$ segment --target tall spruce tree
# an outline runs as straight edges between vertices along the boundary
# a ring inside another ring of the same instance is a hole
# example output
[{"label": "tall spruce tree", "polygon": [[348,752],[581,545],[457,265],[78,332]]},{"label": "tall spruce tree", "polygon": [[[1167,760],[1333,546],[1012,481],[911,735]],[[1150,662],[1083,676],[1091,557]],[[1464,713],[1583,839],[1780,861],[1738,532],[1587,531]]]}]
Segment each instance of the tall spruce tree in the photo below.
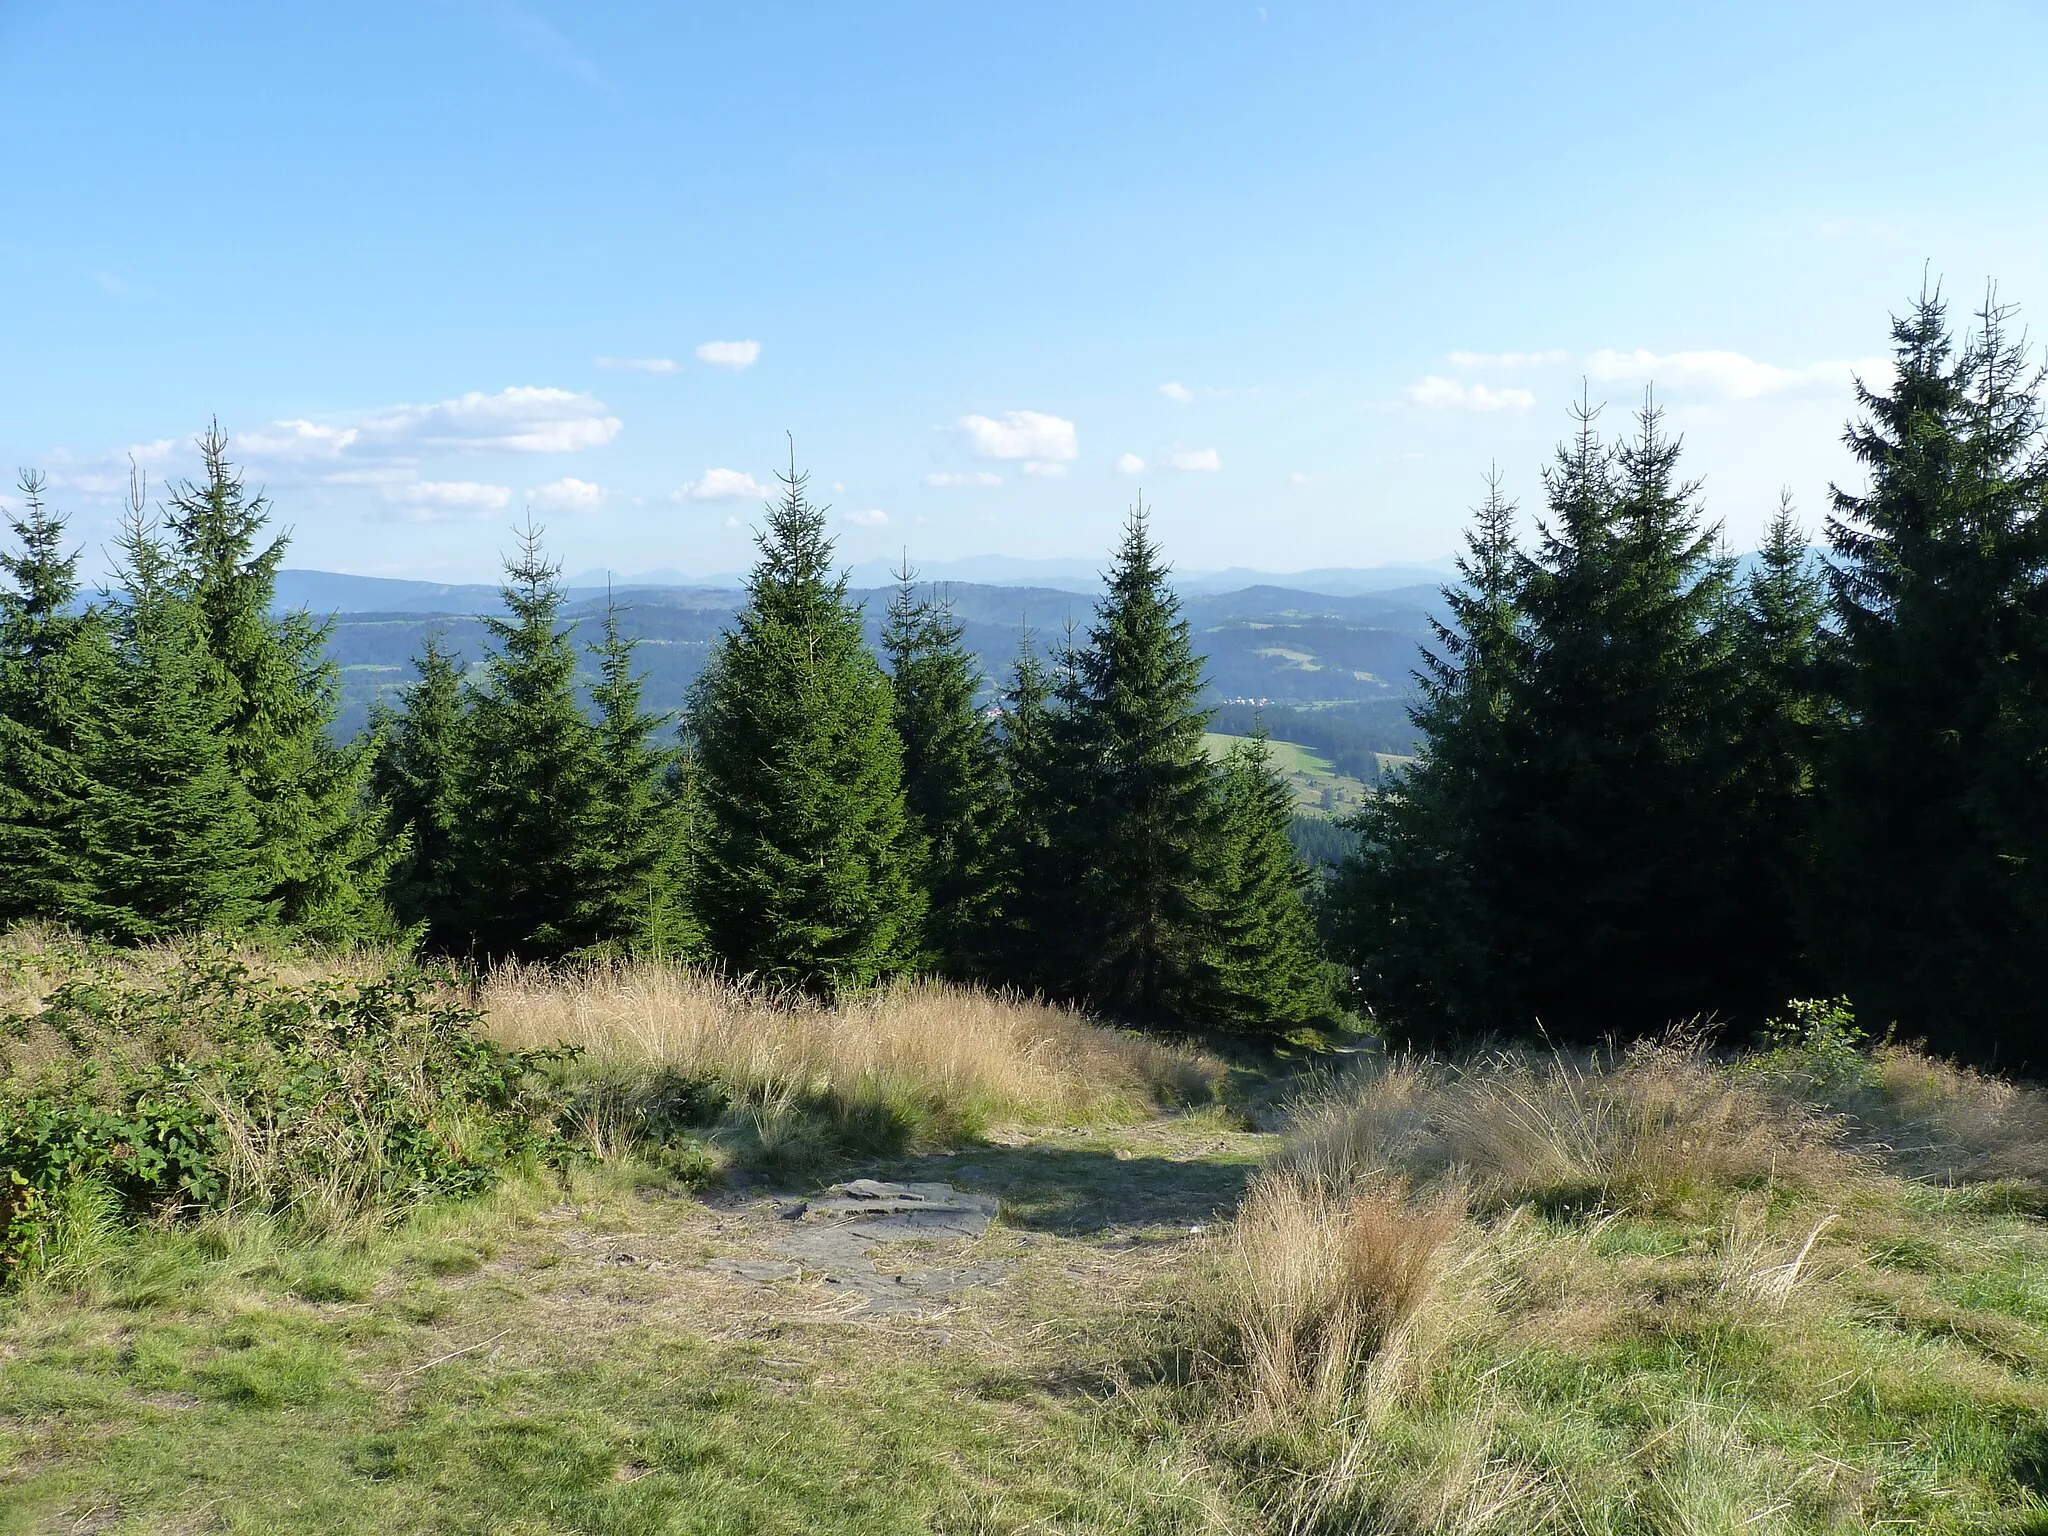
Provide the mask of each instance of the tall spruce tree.
[{"label": "tall spruce tree", "polygon": [[1215,924],[1215,891],[1222,836],[1215,776],[1202,740],[1210,712],[1199,706],[1203,667],[1140,504],[1133,509],[1075,671],[1076,693],[1066,722],[1069,745],[1061,767],[1081,788],[1072,798],[1082,809],[1074,845],[1058,850],[1082,873],[1079,909],[1083,989],[1096,1004],[1135,1021],[1174,1021],[1201,1018],[1211,979],[1209,947]]},{"label": "tall spruce tree", "polygon": [[779,503],[770,504],[744,606],[694,690],[691,712],[705,830],[694,899],[713,951],[729,968],[775,986],[826,994],[873,985],[910,967],[921,948],[922,898],[912,878],[915,844],[904,800],[901,744],[895,732],[890,684],[865,642],[860,613],[846,602],[844,577],[833,574],[824,507],[811,503],[793,461]]},{"label": "tall spruce tree", "polygon": [[1887,392],[1857,386],[1862,413],[1845,440],[1869,476],[1864,492],[1835,491],[1830,529],[1841,714],[1825,755],[1824,892],[1812,938],[1835,978],[1873,1021],[1893,1022],[1939,1046],[2015,1070],[2048,1067],[2048,994],[2040,987],[2039,956],[2048,950],[2048,591],[2043,505],[2048,489],[2038,384],[2009,328],[2009,311],[1988,297],[1973,335],[1958,353],[1939,292],[1927,293],[1892,327],[1896,373]]},{"label": "tall spruce tree", "polygon": [[121,534],[119,588],[112,610],[112,646],[102,654],[103,672],[91,684],[96,705],[84,734],[86,794],[79,819],[81,855],[91,883],[75,914],[86,929],[133,941],[201,930],[241,932],[271,925],[279,915],[274,868],[252,797],[229,754],[235,707],[220,686],[202,615],[181,581],[173,556],[144,512],[138,484]]},{"label": "tall spruce tree", "polygon": [[1202,1011],[1209,1020],[1242,1032],[1271,1036],[1334,1023],[1338,1015],[1331,965],[1324,954],[1308,899],[1316,878],[1295,851],[1288,832],[1295,797],[1274,764],[1263,728],[1247,740],[1235,745],[1226,759],[1220,785],[1223,856],[1217,891],[1217,932],[1212,944],[1213,993]]},{"label": "tall spruce tree", "polygon": [[1731,689],[1730,562],[1714,553],[1719,530],[1705,527],[1694,486],[1677,480],[1678,440],[1663,435],[1660,411],[1646,402],[1634,437],[1607,454],[1593,437],[1592,412],[1582,411],[1578,442],[1562,451],[1546,482],[1553,516],[1522,590],[1530,646],[1521,704],[1510,712],[1514,768],[1507,778],[1495,914],[1509,938],[1518,1026],[1539,1020],[1558,1034],[1581,1037],[1649,1030],[1708,1012],[1744,1012],[1767,1000],[1748,996],[1728,961],[1732,889],[1722,820],[1727,810],[1725,733]]},{"label": "tall spruce tree", "polygon": [[1351,822],[1359,846],[1338,868],[1326,903],[1337,948],[1355,967],[1359,998],[1385,1026],[1411,1039],[1438,1039],[1495,1028],[1513,1007],[1504,983],[1521,969],[1515,956],[1495,952],[1501,936],[1493,920],[1494,886],[1504,835],[1504,797],[1516,749],[1512,738],[1528,657],[1522,594],[1527,565],[1514,533],[1517,511],[1494,469],[1457,566],[1460,581],[1443,589],[1447,621],[1432,621],[1436,647],[1424,649],[1416,679],[1419,700],[1409,712],[1423,746],[1416,762],[1393,778]]},{"label": "tall spruce tree", "polygon": [[105,644],[99,613],[78,611],[77,553],[64,551],[65,520],[44,504],[42,476],[24,471],[20,484],[25,508],[8,519],[17,547],[0,556],[8,586],[0,591],[0,928],[29,916],[62,920],[77,916],[88,884],[79,838],[79,818],[87,788],[83,758],[84,734],[99,703],[91,687],[105,675],[89,653]]},{"label": "tall spruce tree", "polygon": [[507,565],[501,595],[508,616],[484,618],[491,643],[480,680],[467,688],[468,746],[457,758],[460,767],[454,858],[462,935],[467,947],[480,955],[552,959],[606,938],[590,877],[592,848],[600,833],[602,768],[597,730],[580,708],[575,689],[577,657],[570,626],[558,626],[564,598],[559,565],[545,558],[541,530],[529,520]]},{"label": "tall spruce tree", "polygon": [[374,722],[377,747],[371,790],[389,809],[390,824],[405,840],[404,851],[390,870],[388,889],[391,906],[400,923],[419,929],[427,946],[439,950],[461,947],[457,864],[462,763],[469,727],[458,660],[444,649],[439,632],[430,632],[414,665],[416,678],[399,710]]},{"label": "tall spruce tree", "polygon": [[301,610],[275,616],[276,574],[290,540],[283,534],[258,547],[271,510],[264,496],[251,496],[227,457],[227,440],[216,424],[200,439],[202,479],[176,487],[166,512],[177,582],[193,612],[223,705],[228,759],[247,790],[261,830],[262,860],[283,925],[318,939],[343,942],[389,931],[380,891],[394,851],[384,836],[383,818],[367,798],[372,756],[364,743],[338,747],[330,736],[339,705],[338,671],[325,649],[329,629]]},{"label": "tall spruce tree", "polygon": [[889,663],[896,730],[903,744],[905,804],[920,840],[919,877],[926,898],[925,941],[930,964],[944,974],[963,980],[990,973],[1001,900],[995,854],[1003,811],[1002,781],[993,732],[976,704],[982,680],[978,665],[964,644],[964,629],[944,595],[920,592],[906,562],[883,629],[883,650]]},{"label": "tall spruce tree", "polygon": [[1740,766],[1727,741],[1736,724],[1732,563],[1716,554],[1693,487],[1677,479],[1678,446],[1646,403],[1636,436],[1612,450],[1598,441],[1590,408],[1545,477],[1550,513],[1533,557],[1513,557],[1483,519],[1456,615],[1472,626],[1432,667],[1418,721],[1430,735],[1420,763],[1362,823],[1365,848],[1340,885],[1341,910],[1368,999],[1396,1032],[1416,1037],[1542,1025],[1568,1039],[1643,1031],[1702,1014],[1749,1015],[1770,1001],[1731,948],[1742,931],[1740,854],[1727,835]]}]

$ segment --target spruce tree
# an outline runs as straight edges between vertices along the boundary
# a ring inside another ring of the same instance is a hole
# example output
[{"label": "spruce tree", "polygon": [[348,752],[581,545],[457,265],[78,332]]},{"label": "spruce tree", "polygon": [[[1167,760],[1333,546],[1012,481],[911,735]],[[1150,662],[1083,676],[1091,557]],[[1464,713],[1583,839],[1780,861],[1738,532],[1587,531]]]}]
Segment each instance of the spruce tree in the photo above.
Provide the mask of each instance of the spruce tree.
[{"label": "spruce tree", "polygon": [[177,584],[193,612],[223,707],[229,762],[247,790],[260,827],[266,878],[282,924],[311,937],[339,942],[386,933],[390,923],[379,893],[394,850],[386,844],[382,817],[367,796],[372,757],[365,743],[340,747],[330,737],[339,704],[338,671],[325,649],[329,630],[302,610],[274,616],[276,574],[290,539],[282,534],[258,549],[271,509],[263,495],[251,496],[227,457],[227,440],[216,425],[200,439],[203,479],[176,487],[166,512]]},{"label": "spruce tree", "polygon": [[1728,701],[1732,694],[1731,563],[1714,553],[1718,530],[1705,526],[1694,486],[1676,479],[1680,442],[1662,433],[1660,412],[1646,403],[1637,436],[1607,455],[1592,437],[1591,413],[1547,480],[1553,516],[1522,592],[1530,645],[1520,704],[1510,712],[1513,771],[1506,778],[1495,906],[1514,973],[1512,1026],[1540,1020],[1556,1034],[1585,1038],[1655,1029],[1705,1013],[1746,1011],[1769,1000],[1748,995],[1729,960],[1733,888],[1725,835]]},{"label": "spruce tree", "polygon": [[519,536],[518,553],[508,559],[501,594],[508,616],[484,619],[491,643],[480,681],[467,688],[468,746],[457,758],[460,767],[454,859],[463,940],[472,951],[487,957],[553,958],[588,946],[605,936],[590,880],[591,852],[600,831],[602,769],[597,731],[578,705],[574,683],[578,663],[570,626],[557,627],[563,602],[559,565],[545,558],[540,529],[529,522]]},{"label": "spruce tree", "polygon": [[1140,504],[1132,510],[1086,645],[1077,658],[1075,699],[1068,720],[1070,744],[1060,766],[1081,788],[1072,798],[1083,810],[1075,845],[1058,850],[1081,871],[1082,986],[1095,1004],[1135,1021],[1172,1021],[1200,1017],[1205,994],[1221,833],[1215,775],[1202,743],[1210,712],[1199,706],[1203,667]]},{"label": "spruce tree", "polygon": [[0,592],[0,928],[27,917],[75,918],[88,885],[79,842],[79,814],[86,793],[82,737],[99,702],[90,690],[103,674],[90,653],[105,644],[100,614],[78,611],[77,553],[64,551],[65,520],[44,505],[42,476],[25,471],[20,483],[25,509],[8,520],[18,548],[0,555],[0,568],[10,584]]},{"label": "spruce tree", "polygon": [[923,900],[911,877],[915,848],[902,788],[902,746],[895,732],[890,684],[864,639],[860,613],[845,601],[846,580],[832,571],[824,508],[808,501],[805,477],[791,466],[780,501],[769,508],[743,610],[722,638],[694,692],[691,711],[705,831],[694,900],[714,953],[732,970],[775,986],[825,993],[862,988],[904,971],[919,953]]},{"label": "spruce tree", "polygon": [[993,852],[995,902],[1002,914],[990,959],[991,974],[1005,984],[1054,996],[1078,995],[1081,969],[1075,933],[1081,871],[1068,854],[1078,841],[1073,830],[1079,815],[1069,733],[1072,666],[1063,666],[1058,677],[1052,676],[1034,648],[1030,629],[1024,628],[1004,695],[997,748],[1005,805]]},{"label": "spruce tree", "polygon": [[591,648],[598,663],[598,679],[591,696],[597,712],[595,802],[583,878],[590,907],[587,925],[604,940],[624,948],[647,948],[672,957],[693,951],[689,924],[671,875],[676,840],[686,833],[678,793],[676,752],[656,746],[654,736],[670,719],[644,709],[644,678],[632,668],[638,641],[621,633],[617,604],[608,601],[601,642]]},{"label": "spruce tree", "polygon": [[427,945],[438,950],[460,946],[457,852],[462,764],[469,726],[458,660],[443,648],[439,632],[428,633],[422,654],[414,659],[416,678],[397,713],[376,721],[377,752],[371,790],[389,809],[390,826],[405,839],[404,851],[389,871],[389,901],[400,923],[419,929]]},{"label": "spruce tree", "polygon": [[1834,681],[1842,706],[1824,757],[1826,808],[1821,836],[1826,884],[1812,936],[1835,981],[1873,1022],[1893,1023],[1942,1047],[2019,1071],[2048,1066],[2048,996],[2040,987],[2039,956],[2048,949],[2048,657],[2048,562],[2042,510],[2048,490],[2038,383],[2008,329],[2009,311],[1987,298],[1974,336],[1957,352],[1938,291],[1893,322],[1895,377],[1884,393],[1858,384],[1861,413],[1846,442],[1869,476],[1864,492],[1834,491],[1832,604],[1840,633]]},{"label": "spruce tree", "polygon": [[131,941],[203,930],[245,932],[275,923],[280,906],[256,806],[229,754],[234,707],[219,685],[202,615],[179,581],[174,559],[144,513],[138,487],[122,529],[118,594],[112,608],[112,645],[102,653],[103,671],[91,684],[96,706],[84,734],[86,794],[79,817],[81,858],[91,884],[75,911],[81,927]]},{"label": "spruce tree", "polygon": [[1727,835],[1737,850],[1738,887],[1734,899],[1738,930],[1732,953],[1758,978],[1759,995],[1775,998],[1808,995],[1820,985],[1803,956],[1802,917],[1811,895],[1816,758],[1827,708],[1820,667],[1827,588],[1819,561],[1809,548],[1785,493],[1746,584],[1736,637],[1737,692],[1735,728],[1730,739],[1738,760]]},{"label": "spruce tree", "polygon": [[1003,813],[1002,784],[993,733],[975,703],[982,681],[977,663],[964,644],[964,628],[943,596],[917,593],[913,571],[904,566],[882,635],[892,683],[895,728],[903,744],[905,804],[920,840],[918,872],[927,903],[924,933],[930,964],[946,975],[963,980],[989,972],[1001,901],[994,854]]},{"label": "spruce tree", "polygon": [[1359,846],[1338,868],[1326,901],[1337,948],[1356,967],[1359,998],[1387,1028],[1415,1040],[1435,1040],[1494,1028],[1513,1007],[1504,980],[1520,970],[1514,956],[1496,952],[1502,936],[1495,922],[1493,882],[1506,830],[1503,799],[1514,764],[1513,730],[1528,659],[1522,592],[1528,566],[1514,533],[1518,508],[1505,495],[1495,469],[1457,565],[1460,581],[1443,589],[1447,621],[1432,621],[1436,647],[1424,650],[1411,717],[1422,744],[1420,755],[1350,821]]},{"label": "spruce tree", "polygon": [[1203,1012],[1216,1023],[1244,1032],[1271,1036],[1334,1023],[1338,1012],[1332,984],[1332,968],[1323,953],[1309,899],[1316,878],[1295,851],[1288,833],[1295,797],[1273,763],[1263,728],[1234,746],[1226,760],[1220,786],[1224,857],[1218,889],[1218,933],[1212,950],[1213,994]]}]

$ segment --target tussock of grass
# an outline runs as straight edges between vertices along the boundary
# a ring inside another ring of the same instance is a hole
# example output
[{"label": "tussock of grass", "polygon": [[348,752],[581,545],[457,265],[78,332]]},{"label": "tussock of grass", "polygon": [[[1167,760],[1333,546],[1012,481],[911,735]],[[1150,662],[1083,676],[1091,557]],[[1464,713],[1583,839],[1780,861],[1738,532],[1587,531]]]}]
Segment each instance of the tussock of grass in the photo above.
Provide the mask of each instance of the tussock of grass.
[{"label": "tussock of grass", "polygon": [[1463,1060],[1392,1059],[1323,1085],[1302,1100],[1288,1138],[1212,1255],[1213,1271],[1176,1327],[1206,1353],[1188,1409],[1280,1529],[1415,1536],[1574,1533],[2041,1531],[2048,1521],[2048,1237],[2028,1178],[2042,1096],[1891,1047],[1822,1071],[1784,1051],[1731,1062],[1680,1040],[1611,1057],[1499,1052]]},{"label": "tussock of grass", "polygon": [[916,981],[836,1004],[770,998],[706,974],[650,962],[613,962],[565,971],[509,966],[493,972],[479,993],[489,1035],[511,1050],[570,1044],[581,1052],[583,1135],[599,1151],[646,1139],[647,1127],[717,1123],[721,1140],[748,1161],[791,1169],[839,1151],[884,1151],[948,1143],[1006,1123],[1048,1124],[1137,1118],[1162,1105],[1206,1098],[1221,1068],[1193,1051],[1101,1026],[1077,1011],[1016,994]]},{"label": "tussock of grass", "polygon": [[1382,1362],[1436,1286],[1442,1250],[1459,1229],[1465,1210],[1457,1192],[1445,1190],[1418,1204],[1401,1187],[1374,1187],[1336,1193],[1312,1180],[1281,1171],[1264,1175],[1253,1185],[1231,1229],[1233,1285],[1221,1301],[1237,1345],[1253,1423],[1265,1427],[1301,1415],[1333,1412],[1367,1386],[1375,1360]]}]

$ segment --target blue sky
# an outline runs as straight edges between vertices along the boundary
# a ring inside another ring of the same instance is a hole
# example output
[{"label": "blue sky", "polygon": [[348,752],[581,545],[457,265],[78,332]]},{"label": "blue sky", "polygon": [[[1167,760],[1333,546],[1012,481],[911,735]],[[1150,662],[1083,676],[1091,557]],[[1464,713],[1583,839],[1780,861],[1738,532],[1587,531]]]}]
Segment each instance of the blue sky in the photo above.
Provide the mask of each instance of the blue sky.
[{"label": "blue sky", "polygon": [[745,566],[758,503],[791,434],[833,512],[844,557],[1099,556],[1140,487],[1183,567],[1367,565],[1447,555],[1494,459],[1528,510],[1582,380],[1616,427],[1653,377],[1733,542],[1750,543],[1785,485],[1816,522],[1842,455],[1850,370],[1884,354],[1887,320],[1932,268],[1967,311],[1994,277],[2008,300],[2048,306],[2048,10],[2014,4],[1623,6],[603,4],[99,5],[2,0],[0,451],[44,470],[84,542],[106,538],[132,451],[157,483],[190,469],[189,439],[215,413],[295,534],[292,563],[377,574],[484,579],[528,506],[570,569],[722,571]]}]

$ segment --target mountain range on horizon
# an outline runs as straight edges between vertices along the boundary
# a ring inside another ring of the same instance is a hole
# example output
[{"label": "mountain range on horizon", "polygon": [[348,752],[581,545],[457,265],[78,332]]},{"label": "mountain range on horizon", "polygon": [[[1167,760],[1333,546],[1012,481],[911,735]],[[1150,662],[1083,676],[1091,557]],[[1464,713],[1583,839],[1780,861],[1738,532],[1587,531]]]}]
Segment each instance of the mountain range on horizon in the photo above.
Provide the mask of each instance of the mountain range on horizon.
[{"label": "mountain range on horizon", "polygon": [[[281,608],[306,608],[315,612],[467,613],[493,611],[501,604],[496,583],[450,583],[286,567],[278,572],[277,603]],[[1218,595],[1262,586],[1337,598],[1414,588],[1439,586],[1456,575],[1452,560],[1442,562],[1364,567],[1334,567],[1283,573],[1236,567],[1215,571],[1188,571],[1174,583],[1186,595]],[[984,556],[912,565],[918,582],[1025,587],[1088,594],[1101,590],[1100,565],[1087,560]],[[745,575],[731,571],[697,576],[670,567],[629,573],[593,569],[565,578],[564,589],[579,597],[614,591],[664,589],[733,592],[745,586]],[[870,559],[845,566],[849,587],[863,591],[895,585],[898,562]]]}]

